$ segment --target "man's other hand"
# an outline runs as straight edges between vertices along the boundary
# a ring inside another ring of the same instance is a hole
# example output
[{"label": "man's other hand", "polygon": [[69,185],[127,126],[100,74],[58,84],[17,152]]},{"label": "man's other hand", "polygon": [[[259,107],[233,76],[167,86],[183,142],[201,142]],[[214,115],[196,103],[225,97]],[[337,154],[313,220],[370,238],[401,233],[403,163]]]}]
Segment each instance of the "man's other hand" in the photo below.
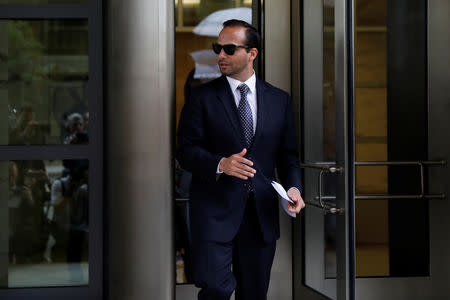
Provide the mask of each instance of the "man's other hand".
[{"label": "man's other hand", "polygon": [[248,150],[244,148],[240,153],[234,154],[229,157],[222,159],[219,164],[219,170],[230,176],[233,176],[241,179],[246,180],[250,177],[254,177],[256,170],[252,168],[253,162],[245,158],[244,157]]},{"label": "man's other hand", "polygon": [[299,213],[301,209],[305,207],[305,204],[302,198],[298,189],[296,188],[291,187],[287,192],[288,195],[291,200],[295,202],[294,203],[288,202],[288,209],[290,212],[298,214]]}]

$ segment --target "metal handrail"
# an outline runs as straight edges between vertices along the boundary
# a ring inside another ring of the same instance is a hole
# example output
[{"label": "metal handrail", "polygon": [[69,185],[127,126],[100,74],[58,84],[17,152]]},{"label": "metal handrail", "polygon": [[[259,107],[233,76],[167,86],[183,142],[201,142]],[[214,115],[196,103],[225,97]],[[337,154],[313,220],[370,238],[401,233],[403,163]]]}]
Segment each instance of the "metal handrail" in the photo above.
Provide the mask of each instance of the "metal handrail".
[{"label": "metal handrail", "polygon": [[[387,195],[381,194],[379,195],[355,195],[355,200],[375,200],[396,199],[445,199],[447,195],[443,194],[439,194],[417,195]],[[330,196],[326,195],[328,196],[322,196],[323,201],[324,200],[336,200],[336,196]],[[317,196],[313,198],[316,200],[319,200],[319,196]]]},{"label": "metal handrail", "polygon": [[191,199],[187,198],[175,198],[175,201],[180,202],[187,202]]},{"label": "metal handrail", "polygon": [[407,165],[415,166],[419,166],[420,170],[420,183],[421,191],[419,195],[355,195],[355,199],[367,200],[370,199],[444,199],[446,194],[426,195],[425,196],[424,178],[424,166],[442,166],[446,165],[446,161],[442,160],[437,160],[435,161],[362,161],[353,163],[356,166],[409,166]]},{"label": "metal handrail", "polygon": [[[445,199],[446,197],[445,193],[437,194],[425,194],[424,181],[424,166],[444,166],[448,163],[444,160],[438,160],[434,161],[364,161],[354,162],[354,166],[409,166],[407,165],[419,166],[421,178],[420,181],[421,189],[421,193],[417,195],[388,195],[384,194],[378,195],[355,195],[355,200],[389,199]],[[336,200],[336,196],[326,196],[322,194],[322,178],[324,172],[329,172],[337,164],[333,162],[325,162],[314,164],[312,163],[300,164],[306,168],[311,168],[320,169],[321,171],[319,175],[319,189],[318,196],[314,197],[315,200],[319,200],[319,203],[323,204],[323,200]],[[336,168],[336,171],[342,171],[342,169]]]},{"label": "metal handrail", "polygon": [[336,162],[321,162],[317,163],[301,163],[300,166],[302,168],[311,168],[320,170],[318,178],[318,195],[320,196],[313,198],[320,201],[318,204],[310,201],[304,202],[308,204],[322,209],[325,213],[328,212],[335,214],[336,213],[341,213],[345,210],[342,208],[337,208],[334,204],[334,206],[324,203],[323,201],[327,196],[322,195],[322,189],[323,175],[327,173],[338,173],[343,171],[343,167],[336,167]]},{"label": "metal handrail", "polygon": [[318,162],[316,163],[300,163],[300,167],[302,168],[306,168],[323,169],[328,169],[331,167],[336,166],[336,163],[334,162]]},{"label": "metal handrail", "polygon": [[360,161],[354,162],[355,167],[356,166],[362,166],[360,165],[367,166],[376,166],[405,165],[420,165],[418,164],[434,166],[438,165],[442,166],[447,164],[445,160],[437,160],[435,161]]},{"label": "metal handrail", "polygon": [[[417,195],[355,195],[355,200],[370,200],[375,199],[379,200],[384,199],[445,199],[446,195],[442,193],[440,194],[425,194],[424,189],[424,166],[443,166],[447,164],[447,162],[443,160],[437,160],[435,161],[364,161],[354,162],[354,166],[401,166],[414,165],[419,166],[421,177],[421,193]],[[318,178],[318,196],[314,197],[314,199],[319,201],[319,203],[305,200],[305,204],[319,208],[326,212],[335,213],[341,213],[345,210],[342,208],[337,208],[335,204],[324,203],[324,201],[336,200],[336,196],[323,195],[322,190],[324,174],[331,173],[339,173],[343,171],[343,167],[337,167],[335,162],[319,162],[315,163],[301,163],[300,168],[310,168],[320,170]],[[181,202],[188,201],[188,198],[177,198],[176,200]]]}]

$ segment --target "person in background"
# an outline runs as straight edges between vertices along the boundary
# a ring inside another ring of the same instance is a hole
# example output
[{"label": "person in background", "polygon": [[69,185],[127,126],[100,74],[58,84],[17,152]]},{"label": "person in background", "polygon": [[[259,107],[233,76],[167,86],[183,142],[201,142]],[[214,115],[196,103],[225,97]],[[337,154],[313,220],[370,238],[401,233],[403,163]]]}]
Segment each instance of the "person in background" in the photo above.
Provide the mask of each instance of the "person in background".
[{"label": "person in background", "polygon": [[68,116],[66,130],[68,131],[68,135],[66,137],[63,142],[63,144],[71,144],[73,139],[75,138],[77,134],[83,132],[84,128],[84,121],[82,115],[78,113],[73,113]]},{"label": "person in background", "polygon": [[60,245],[64,245],[67,237],[69,225],[69,209],[67,203],[69,202],[70,176],[70,171],[66,168],[61,177],[53,181],[51,186],[50,201],[47,214],[48,221],[51,223],[51,227],[45,249],[43,255],[44,261],[49,263],[53,262],[52,253],[52,249],[57,243]]},{"label": "person in background", "polygon": [[18,215],[18,211],[21,201],[21,195],[20,190],[17,185],[18,171],[17,164],[13,161],[9,161],[9,193],[8,198],[9,220],[9,259],[11,263],[16,264],[16,245],[17,237]]},{"label": "person in background", "polygon": [[16,217],[16,229],[15,236],[13,240],[13,246],[15,254],[15,263],[31,263],[37,259],[36,255],[39,251],[41,223],[42,208],[39,197],[34,192],[36,189],[37,176],[40,176],[40,172],[32,169],[26,169],[24,170],[19,168],[19,174],[17,184],[17,193],[19,197],[19,202]]},{"label": "person in background", "polygon": [[81,264],[86,243],[88,238],[89,226],[89,212],[88,189],[88,161],[84,160],[74,161],[70,169],[70,184],[71,188],[69,202],[70,219],[69,228],[69,236],[67,251],[67,259],[71,282],[80,284],[84,281],[83,269]]},{"label": "person in background", "polygon": [[83,124],[84,132],[87,134],[89,130],[89,112],[85,112],[83,115]]},{"label": "person in background", "polygon": [[19,110],[17,114],[16,124],[16,128],[10,128],[9,137],[9,144],[16,145],[28,145],[45,144],[45,138],[39,123],[36,119],[36,115],[34,110],[31,105],[23,105]]}]

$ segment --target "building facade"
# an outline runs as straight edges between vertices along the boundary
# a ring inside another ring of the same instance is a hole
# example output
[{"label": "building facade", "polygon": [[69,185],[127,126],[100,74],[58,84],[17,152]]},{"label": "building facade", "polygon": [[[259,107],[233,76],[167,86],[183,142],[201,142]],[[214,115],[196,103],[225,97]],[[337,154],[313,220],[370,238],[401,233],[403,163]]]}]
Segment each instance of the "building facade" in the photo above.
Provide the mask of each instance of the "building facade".
[{"label": "building facade", "polygon": [[227,1],[183,0],[0,0],[0,110],[5,118],[0,129],[0,175],[2,179],[0,202],[0,299],[195,299],[198,291],[191,282],[189,238],[189,174],[180,168],[175,160],[176,132],[180,111],[192,87],[220,76],[210,48],[224,20],[237,17],[253,24],[260,31],[264,45],[254,69],[259,77],[291,94],[294,107],[297,137],[304,178],[304,197],[308,207],[294,220],[280,212],[281,234],[272,271],[269,299],[449,299],[448,283],[450,264],[449,210],[450,146],[448,131],[450,63],[449,2],[444,0],[382,1],[354,0],[231,0]]}]

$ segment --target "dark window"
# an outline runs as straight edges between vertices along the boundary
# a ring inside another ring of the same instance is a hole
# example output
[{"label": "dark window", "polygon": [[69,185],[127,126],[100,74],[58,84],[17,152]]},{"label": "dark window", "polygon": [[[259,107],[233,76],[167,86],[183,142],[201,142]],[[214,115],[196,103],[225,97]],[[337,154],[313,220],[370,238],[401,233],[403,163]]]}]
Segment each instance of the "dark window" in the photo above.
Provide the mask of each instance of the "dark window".
[{"label": "dark window", "polygon": [[101,299],[103,291],[103,153],[102,26],[102,0],[75,0],[0,0],[0,112],[3,121],[0,128],[0,299],[30,299],[35,297],[49,299]]}]

